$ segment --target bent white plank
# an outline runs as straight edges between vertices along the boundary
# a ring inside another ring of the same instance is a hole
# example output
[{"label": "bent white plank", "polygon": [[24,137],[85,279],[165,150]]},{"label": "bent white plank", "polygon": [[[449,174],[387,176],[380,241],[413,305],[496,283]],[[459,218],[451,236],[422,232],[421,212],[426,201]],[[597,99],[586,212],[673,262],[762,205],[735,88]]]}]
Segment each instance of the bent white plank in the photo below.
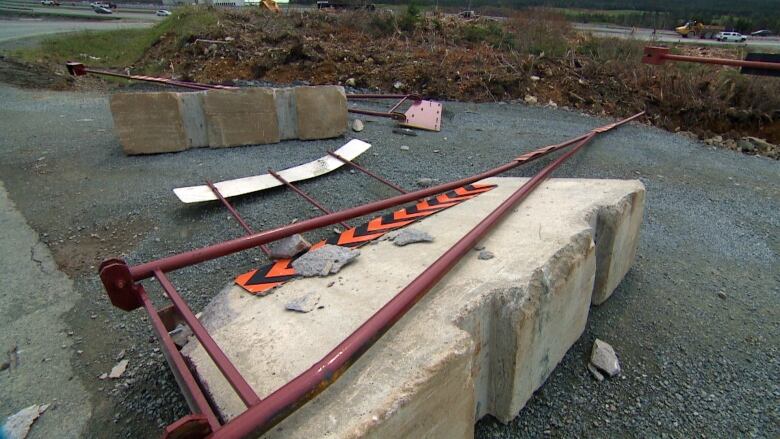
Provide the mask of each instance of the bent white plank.
[{"label": "bent white plank", "polygon": [[[226,198],[264,190],[283,185],[270,174],[253,176],[219,182],[214,184],[221,194]],[[286,180],[292,182],[313,178],[335,170],[344,165],[340,160],[328,155],[313,161],[277,172]],[[184,203],[190,203],[217,200],[216,196],[207,185],[174,188],[173,190],[177,197]],[[370,144],[354,138],[334,152],[347,160],[352,160],[370,148]]]}]

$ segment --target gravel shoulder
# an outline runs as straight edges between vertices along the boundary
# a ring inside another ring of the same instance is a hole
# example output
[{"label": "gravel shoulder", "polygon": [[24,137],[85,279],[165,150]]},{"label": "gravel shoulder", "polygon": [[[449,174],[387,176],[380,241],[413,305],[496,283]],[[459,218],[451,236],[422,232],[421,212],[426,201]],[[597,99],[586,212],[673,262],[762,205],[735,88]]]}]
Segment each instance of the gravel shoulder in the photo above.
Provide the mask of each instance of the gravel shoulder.
[{"label": "gravel shoulder", "polygon": [[[576,436],[689,437],[693,435],[777,437],[780,433],[780,363],[780,260],[780,168],[776,161],[708,147],[691,139],[634,123],[597,139],[555,175],[561,177],[641,179],[647,189],[646,210],[638,260],[609,302],[593,310],[586,332],[519,416],[507,426],[488,418],[478,423],[476,437]],[[281,169],[320,157],[326,149],[338,147],[354,136],[374,145],[357,162],[410,189],[420,177],[444,181],[473,174],[534,148],[578,135],[608,120],[557,109],[511,104],[446,103],[442,133],[394,134],[389,120],[366,120],[365,131],[339,139],[224,149],[201,149],[155,156],[125,157],[114,135],[105,94],[22,90],[0,85],[0,177],[14,203],[53,254],[59,267],[74,280],[76,304],[65,316],[67,328],[85,339],[82,355],[71,357],[77,380],[88,390],[94,410],[85,437],[148,437],[187,411],[141,311],[126,313],[110,307],[95,270],[104,258],[120,256],[135,263],[241,235],[241,230],[224,209],[215,204],[187,206],[178,203],[171,188],[257,174],[270,167]],[[172,278],[197,312],[231,277],[264,261],[260,252],[245,252],[174,273]],[[310,207],[290,192],[274,190],[238,198],[234,205],[257,230],[317,215]],[[393,194],[364,176],[341,170],[300,185],[334,210]],[[614,345],[623,367],[623,376],[597,384],[584,368],[595,337]],[[96,378],[112,368],[121,350],[130,364],[123,378],[110,383]],[[543,162],[508,173],[513,176],[531,176]],[[325,235],[320,232],[307,235],[309,242]],[[152,288],[153,298],[162,304],[158,290]]]}]

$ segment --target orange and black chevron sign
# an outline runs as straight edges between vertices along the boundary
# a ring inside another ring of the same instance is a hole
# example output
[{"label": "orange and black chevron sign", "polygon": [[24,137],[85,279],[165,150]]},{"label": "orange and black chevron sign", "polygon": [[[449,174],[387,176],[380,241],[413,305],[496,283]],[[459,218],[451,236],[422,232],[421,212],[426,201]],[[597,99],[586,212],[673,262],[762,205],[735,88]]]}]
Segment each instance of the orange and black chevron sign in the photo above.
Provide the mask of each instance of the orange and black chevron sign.
[{"label": "orange and black chevron sign", "polygon": [[[380,237],[390,231],[404,227],[421,219],[446,209],[495,188],[495,185],[485,185],[473,184],[464,186],[436,196],[423,200],[399,210],[373,219],[357,227],[351,228],[337,235],[312,245],[309,251],[314,250],[326,244],[338,245],[348,247],[358,247]],[[293,259],[282,259],[240,275],[236,277],[234,282],[250,293],[263,295],[291,279],[298,277],[292,265]]]}]

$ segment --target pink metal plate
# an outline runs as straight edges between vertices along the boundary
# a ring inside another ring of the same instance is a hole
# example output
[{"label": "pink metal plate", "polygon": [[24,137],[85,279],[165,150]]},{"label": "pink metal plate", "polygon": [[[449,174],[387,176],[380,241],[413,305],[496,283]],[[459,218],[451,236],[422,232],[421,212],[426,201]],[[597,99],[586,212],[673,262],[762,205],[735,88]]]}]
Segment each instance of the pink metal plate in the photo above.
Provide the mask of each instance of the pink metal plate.
[{"label": "pink metal plate", "polygon": [[406,122],[399,124],[402,126],[439,132],[441,127],[442,104],[437,102],[422,100],[412,104],[410,108],[405,112]]}]

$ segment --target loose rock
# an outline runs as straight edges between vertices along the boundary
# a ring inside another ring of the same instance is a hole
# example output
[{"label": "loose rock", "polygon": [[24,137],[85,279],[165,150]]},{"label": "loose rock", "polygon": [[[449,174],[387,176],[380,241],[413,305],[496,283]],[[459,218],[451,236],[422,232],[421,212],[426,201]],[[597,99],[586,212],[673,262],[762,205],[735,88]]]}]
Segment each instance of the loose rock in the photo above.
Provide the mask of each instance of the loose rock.
[{"label": "loose rock", "polygon": [[604,377],[602,373],[591,364],[589,362],[586,367],[587,367],[587,369],[596,380],[600,382],[604,380]]},{"label": "loose rock", "polygon": [[409,146],[405,145],[403,145],[399,148],[403,151],[408,151],[410,150]]},{"label": "loose rock", "polygon": [[538,99],[534,96],[530,95],[526,95],[524,98],[524,102],[527,104],[536,104],[538,103]]},{"label": "loose rock", "polygon": [[495,256],[492,252],[485,250],[481,250],[478,256],[478,259],[483,260],[488,260],[494,258]]},{"label": "loose rock", "polygon": [[363,122],[359,119],[355,119],[352,124],[352,130],[355,132],[359,132],[363,131],[364,127],[364,126]]},{"label": "loose rock", "polygon": [[404,246],[408,244],[420,242],[433,242],[434,238],[429,234],[425,232],[418,230],[410,228],[406,228],[398,232],[392,237],[390,238],[396,246]]},{"label": "loose rock", "polygon": [[38,417],[46,411],[49,406],[48,404],[40,405],[35,404],[24,409],[8,417],[0,429],[0,437],[11,439],[24,439],[29,432],[32,425]]},{"label": "loose rock", "polygon": [[295,260],[292,264],[297,273],[305,277],[320,276],[326,276],[330,274],[337,273],[341,268],[349,263],[359,256],[360,251],[356,249],[352,249],[344,247],[327,244],[315,250],[307,253]]},{"label": "loose rock", "polygon": [[277,259],[285,259],[290,258],[304,251],[308,250],[312,245],[299,234],[295,234],[272,243],[269,245],[270,257]]},{"label": "loose rock", "polygon": [[619,375],[621,370],[617,357],[612,346],[605,342],[599,339],[596,339],[593,345],[591,355],[590,362],[594,367],[612,377]]},{"label": "loose rock", "polygon": [[312,292],[295,299],[286,304],[286,309],[292,311],[304,313],[310,312],[316,308],[318,303],[320,299],[320,295],[316,292]]},{"label": "loose rock", "polygon": [[416,181],[416,185],[420,187],[428,187],[432,185],[436,180],[431,178],[420,178]]},{"label": "loose rock", "polygon": [[417,132],[413,130],[406,128],[394,128],[392,131],[393,133],[410,136],[418,136]]},{"label": "loose rock", "polygon": [[108,378],[115,379],[119,378],[123,375],[126,370],[129,361],[125,359],[116,364],[108,374]]},{"label": "loose rock", "polygon": [[351,87],[355,87],[356,86],[356,82],[355,78],[348,78],[345,82],[346,85]]},{"label": "loose rock", "polygon": [[177,346],[182,347],[186,345],[193,334],[191,330],[188,326],[182,324],[178,324],[174,329],[169,332],[169,334],[174,342]]}]

